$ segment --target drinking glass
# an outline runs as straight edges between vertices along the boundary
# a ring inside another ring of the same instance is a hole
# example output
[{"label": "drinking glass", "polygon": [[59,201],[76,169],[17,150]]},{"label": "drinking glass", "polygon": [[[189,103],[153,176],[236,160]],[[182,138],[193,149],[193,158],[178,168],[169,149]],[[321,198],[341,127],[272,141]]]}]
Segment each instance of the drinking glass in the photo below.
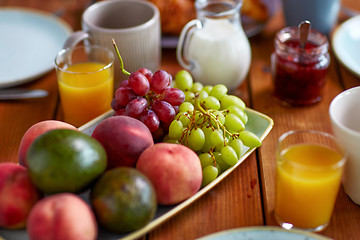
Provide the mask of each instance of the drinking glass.
[{"label": "drinking glass", "polygon": [[327,133],[316,131],[304,130],[302,131],[290,131],[283,134],[279,139],[277,144],[276,155],[277,160],[276,169],[276,182],[275,217],[277,221],[282,227],[287,229],[296,228],[315,232],[323,230],[328,224],[331,217],[341,180],[346,159],[343,149],[338,146],[333,136]]},{"label": "drinking glass", "polygon": [[73,48],[67,48],[60,51],[56,57],[55,62],[61,103],[65,121],[78,127],[111,109],[111,102],[113,98],[113,93],[114,85],[113,81],[114,69],[113,65],[114,61],[114,56],[111,50],[104,47],[92,45],[93,46],[81,46]]}]

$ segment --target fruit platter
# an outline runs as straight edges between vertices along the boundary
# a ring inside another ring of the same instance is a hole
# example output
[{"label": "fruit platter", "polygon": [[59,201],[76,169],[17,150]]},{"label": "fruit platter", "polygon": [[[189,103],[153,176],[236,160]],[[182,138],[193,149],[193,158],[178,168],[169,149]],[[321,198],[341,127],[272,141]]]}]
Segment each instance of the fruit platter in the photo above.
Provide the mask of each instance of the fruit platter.
[{"label": "fruit platter", "polygon": [[[224,172],[213,181],[204,187],[191,197],[184,201],[178,204],[169,206],[158,206],[155,216],[147,225],[133,232],[126,234],[118,234],[112,233],[103,229],[99,229],[99,239],[136,239],[140,237],[155,228],[181,211],[205,194],[225,178],[241,164],[256,148],[249,148],[236,164]],[[246,129],[254,132],[263,141],[273,127],[273,123],[272,119],[265,115],[249,108],[245,110],[249,117],[248,124],[246,125]],[[96,126],[105,119],[113,116],[114,112],[115,111],[112,110],[100,116],[79,128],[80,131],[88,135],[91,135]],[[28,239],[26,230],[10,230],[0,229],[0,236],[8,240],[15,239],[19,240]],[[88,191],[80,194],[81,198],[88,202],[89,193]]]},{"label": "fruit platter", "polygon": [[[99,235],[100,239],[136,239],[155,228],[187,207],[209,191],[224,179],[242,163],[256,148],[248,148],[242,157],[238,161],[235,165],[228,169],[219,176],[213,181],[201,189],[194,195],[186,200],[178,204],[169,206],[158,206],[154,219],[141,229],[125,235],[118,235],[112,234],[108,232],[100,232]],[[263,141],[273,127],[273,120],[266,115],[263,114],[252,109],[248,108],[246,112],[249,117],[248,123],[246,129],[255,133]],[[113,115],[113,109],[79,128],[83,132],[90,135],[99,122]]]},{"label": "fruit platter", "polygon": [[[229,94],[225,85],[205,86],[198,82],[194,82],[190,73],[182,69],[173,77],[164,70],[153,72],[143,67],[129,74],[123,67],[121,56],[118,53],[121,64],[121,69],[129,78],[123,81],[115,92],[110,110],[78,128],[70,124],[55,120],[48,120],[36,123],[25,132],[19,147],[19,165],[6,162],[0,170],[0,176],[12,184],[8,189],[17,188],[32,197],[15,206],[5,199],[4,219],[1,223],[0,236],[6,239],[36,239],[44,234],[64,234],[63,239],[74,239],[85,232],[89,233],[89,239],[135,239],[141,237],[191,204],[205,194],[237,168],[262,142],[273,127],[273,120],[267,116],[247,107],[239,97]],[[66,224],[66,218],[69,222],[82,221],[82,225],[78,226]],[[16,210],[25,214],[16,218]],[[10,180],[21,176],[22,182]],[[18,194],[10,191],[3,194],[10,194]],[[27,187],[21,187],[25,182]]]}]

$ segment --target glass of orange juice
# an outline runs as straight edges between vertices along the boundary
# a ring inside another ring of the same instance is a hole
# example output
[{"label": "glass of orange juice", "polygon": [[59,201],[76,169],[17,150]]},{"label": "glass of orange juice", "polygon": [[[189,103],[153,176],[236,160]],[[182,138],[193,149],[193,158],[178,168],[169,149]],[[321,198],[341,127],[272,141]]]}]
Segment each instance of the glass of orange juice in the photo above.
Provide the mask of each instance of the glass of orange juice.
[{"label": "glass of orange juice", "polygon": [[58,87],[65,121],[78,127],[111,109],[111,102],[113,98],[114,84],[114,55],[109,49],[99,46],[83,46],[63,49],[57,54],[55,61],[58,83]]},{"label": "glass of orange juice", "polygon": [[344,166],[346,159],[344,152],[337,144],[333,136],[327,133],[316,131],[305,131],[290,131],[283,134],[278,140],[276,154],[277,161],[276,168],[276,190],[274,214],[277,221],[282,227],[287,229],[296,228],[317,232],[323,230],[328,224],[330,220],[337,196],[342,177]]}]

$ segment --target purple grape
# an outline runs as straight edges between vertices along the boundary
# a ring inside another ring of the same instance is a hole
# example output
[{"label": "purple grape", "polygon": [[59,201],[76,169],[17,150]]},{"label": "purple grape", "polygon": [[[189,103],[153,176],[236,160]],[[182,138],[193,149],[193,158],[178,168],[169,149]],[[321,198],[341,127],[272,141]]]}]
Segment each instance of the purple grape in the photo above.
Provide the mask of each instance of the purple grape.
[{"label": "purple grape", "polygon": [[134,118],[138,118],[147,107],[147,101],[145,98],[139,97],[130,101],[127,105],[125,109],[125,111],[126,115]]},{"label": "purple grape", "polygon": [[139,120],[142,122],[149,128],[150,132],[154,132],[159,128],[160,122],[158,117],[155,112],[149,109],[146,109],[140,116]]},{"label": "purple grape", "polygon": [[159,70],[153,74],[150,85],[150,89],[155,92],[157,93],[161,93],[170,85],[171,81],[171,75],[169,75],[166,71],[162,70]]},{"label": "purple grape", "polygon": [[161,121],[165,123],[171,123],[171,121],[175,118],[176,112],[175,114],[175,110],[171,104],[165,101],[157,100],[159,101],[155,101],[151,107],[152,110],[156,113],[160,120]]},{"label": "purple grape", "polygon": [[122,107],[125,107],[129,102],[137,97],[136,93],[130,88],[128,87],[121,87],[117,89],[115,93],[115,99],[118,104]]},{"label": "purple grape", "polygon": [[129,81],[129,85],[131,88],[137,95],[142,96],[146,95],[149,91],[150,89],[150,84],[148,80],[142,73],[138,72],[134,72],[130,74],[128,81]]},{"label": "purple grape", "polygon": [[164,96],[163,100],[167,101],[169,103],[174,106],[178,106],[183,103],[185,99],[185,95],[184,92],[179,89],[175,88],[174,88],[169,87],[164,90]]}]

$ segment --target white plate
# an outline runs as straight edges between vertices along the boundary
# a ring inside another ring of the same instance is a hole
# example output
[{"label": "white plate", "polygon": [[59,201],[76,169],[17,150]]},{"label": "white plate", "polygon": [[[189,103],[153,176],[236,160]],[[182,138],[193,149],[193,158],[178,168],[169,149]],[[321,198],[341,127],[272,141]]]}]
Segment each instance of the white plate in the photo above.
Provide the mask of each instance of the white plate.
[{"label": "white plate", "polygon": [[41,76],[54,68],[54,60],[57,53],[61,48],[72,31],[69,25],[54,15],[36,10],[21,8],[0,8],[0,84],[0,88],[4,88],[22,84],[33,80]]},{"label": "white plate", "polygon": [[334,32],[332,36],[332,45],[335,55],[339,60],[346,68],[360,78],[360,19],[360,15],[358,15],[349,19],[340,25]]},{"label": "white plate", "polygon": [[279,227],[269,227],[263,226],[265,227],[250,227],[233,229],[220,232],[216,233],[203,237],[197,240],[221,240],[225,239],[240,240],[289,240],[289,239],[294,240],[330,240],[330,238],[325,237],[321,235],[300,230],[286,230]]}]

